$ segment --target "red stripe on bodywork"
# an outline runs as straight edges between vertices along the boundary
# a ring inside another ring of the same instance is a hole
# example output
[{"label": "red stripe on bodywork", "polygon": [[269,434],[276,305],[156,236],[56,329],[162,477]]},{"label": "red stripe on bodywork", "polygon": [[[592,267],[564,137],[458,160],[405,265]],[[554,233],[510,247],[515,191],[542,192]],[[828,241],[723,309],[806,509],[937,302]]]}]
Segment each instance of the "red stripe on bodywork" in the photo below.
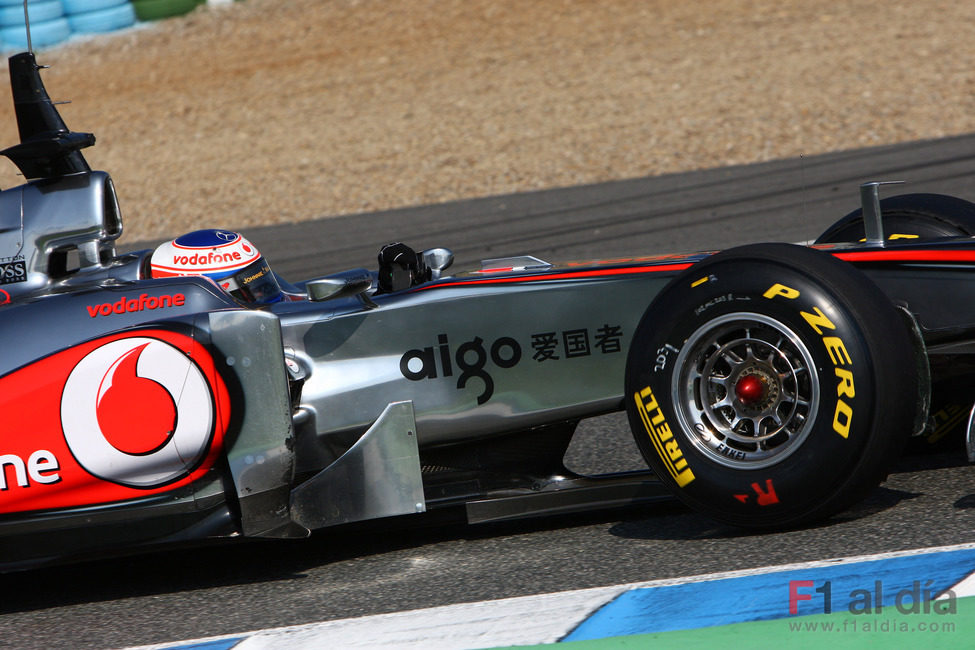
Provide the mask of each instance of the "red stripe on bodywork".
[{"label": "red stripe on bodywork", "polygon": [[[492,278],[475,278],[436,283],[415,288],[414,291],[463,286],[509,284],[633,275],[649,273],[682,271],[691,267],[695,262],[664,264],[564,272],[548,272]],[[975,250],[883,250],[840,252],[830,253],[836,258],[850,262],[966,262],[975,263]],[[493,273],[504,269],[491,269]]]},{"label": "red stripe on bodywork", "polygon": [[681,271],[690,267],[693,263],[682,263],[678,264],[654,265],[635,267],[604,269],[596,269],[584,271],[566,272],[559,272],[537,275],[474,279],[440,283],[417,288],[417,290],[462,286],[489,284],[505,284],[557,280],[565,280],[626,275],[632,275],[655,272]]},{"label": "red stripe on bodywork", "polygon": [[875,250],[877,251],[842,252],[831,253],[836,257],[845,261],[854,262],[888,261],[901,262],[975,262],[975,250]]}]

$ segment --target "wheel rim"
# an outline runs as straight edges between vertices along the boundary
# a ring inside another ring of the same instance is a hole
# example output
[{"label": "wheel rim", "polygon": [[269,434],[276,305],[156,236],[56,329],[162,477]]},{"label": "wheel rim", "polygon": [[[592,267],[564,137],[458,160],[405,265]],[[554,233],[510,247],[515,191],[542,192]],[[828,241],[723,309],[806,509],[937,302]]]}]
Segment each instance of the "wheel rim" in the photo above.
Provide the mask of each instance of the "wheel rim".
[{"label": "wheel rim", "polygon": [[682,428],[699,451],[718,464],[741,469],[759,469],[782,461],[799,448],[813,426],[818,407],[820,388],[811,354],[800,338],[784,324],[770,317],[753,313],[731,313],[707,322],[691,335],[677,357],[672,387]]}]

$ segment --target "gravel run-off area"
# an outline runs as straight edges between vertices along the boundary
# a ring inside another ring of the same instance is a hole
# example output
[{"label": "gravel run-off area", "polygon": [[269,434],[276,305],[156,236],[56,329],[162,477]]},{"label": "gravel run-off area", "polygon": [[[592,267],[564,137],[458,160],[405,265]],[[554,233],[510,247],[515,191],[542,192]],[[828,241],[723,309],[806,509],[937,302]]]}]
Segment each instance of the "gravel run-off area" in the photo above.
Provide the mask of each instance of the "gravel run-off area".
[{"label": "gravel run-off area", "polygon": [[[112,172],[122,201],[127,242],[170,236],[199,227],[266,225],[414,205],[737,164],[966,133],[975,130],[975,2],[770,0],[246,0],[225,6],[201,6],[191,14],[92,39],[75,40],[38,54],[52,99],[72,101],[60,109],[71,129],[96,133],[98,144],[86,153],[93,167]],[[0,143],[17,141],[10,101],[0,104]],[[0,172],[2,188],[22,181],[7,161]]]}]

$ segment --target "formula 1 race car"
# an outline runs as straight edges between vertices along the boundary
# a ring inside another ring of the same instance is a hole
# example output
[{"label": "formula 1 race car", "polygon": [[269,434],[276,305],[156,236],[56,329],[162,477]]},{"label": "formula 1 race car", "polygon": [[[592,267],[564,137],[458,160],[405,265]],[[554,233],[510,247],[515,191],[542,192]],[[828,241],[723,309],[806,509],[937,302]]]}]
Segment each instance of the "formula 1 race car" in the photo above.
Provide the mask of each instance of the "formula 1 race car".
[{"label": "formula 1 race car", "polygon": [[[114,244],[123,227],[110,175],[90,169],[81,152],[95,137],[68,130],[43,86],[33,52],[10,57],[11,82],[21,143],[0,152],[15,163],[28,182],[0,192],[0,330],[6,347],[0,361],[0,564],[10,569],[96,553],[221,537],[304,537],[313,529],[453,507],[478,522],[636,503],[673,493],[692,508],[734,525],[759,528],[794,526],[826,518],[860,499],[881,481],[909,437],[928,428],[932,396],[975,375],[975,205],[946,196],[909,195],[878,202],[876,184],[864,188],[864,208],[840,220],[811,247],[768,242],[721,252],[654,256],[624,261],[554,264],[532,257],[487,260],[478,268],[447,276],[453,255],[445,248],[416,252],[400,243],[382,249],[377,271],[358,269],[290,285],[276,275],[250,242],[232,231],[203,229],[148,251],[118,255]],[[649,471],[583,477],[569,472],[561,460],[580,419],[624,409]]]}]

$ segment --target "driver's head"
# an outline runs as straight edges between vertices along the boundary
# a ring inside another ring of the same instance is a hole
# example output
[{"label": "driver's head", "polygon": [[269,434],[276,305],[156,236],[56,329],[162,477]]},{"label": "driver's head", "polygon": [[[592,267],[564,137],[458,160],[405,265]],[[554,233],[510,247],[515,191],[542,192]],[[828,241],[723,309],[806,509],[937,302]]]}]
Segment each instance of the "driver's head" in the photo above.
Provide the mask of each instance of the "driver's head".
[{"label": "driver's head", "polygon": [[255,246],[238,233],[225,230],[208,229],[191,232],[158,246],[151,256],[150,265],[151,277],[198,276],[208,277],[242,303],[259,305],[276,302],[282,299],[282,293],[276,278]]}]

